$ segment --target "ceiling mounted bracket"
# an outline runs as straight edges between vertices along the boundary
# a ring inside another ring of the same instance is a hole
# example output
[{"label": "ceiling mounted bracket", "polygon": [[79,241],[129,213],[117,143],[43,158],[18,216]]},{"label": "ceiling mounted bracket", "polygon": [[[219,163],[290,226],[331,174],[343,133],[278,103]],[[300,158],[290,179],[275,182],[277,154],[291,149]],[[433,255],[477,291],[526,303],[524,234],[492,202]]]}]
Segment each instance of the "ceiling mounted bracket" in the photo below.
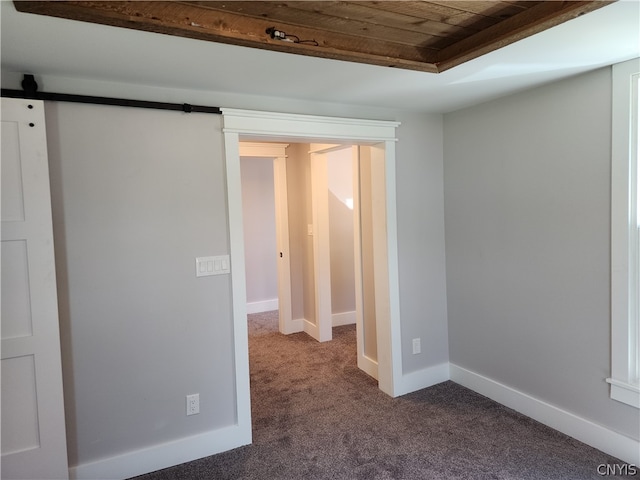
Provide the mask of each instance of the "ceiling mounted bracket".
[{"label": "ceiling mounted bracket", "polygon": [[29,98],[35,98],[37,94],[38,86],[33,74],[24,74],[21,84],[26,97]]}]

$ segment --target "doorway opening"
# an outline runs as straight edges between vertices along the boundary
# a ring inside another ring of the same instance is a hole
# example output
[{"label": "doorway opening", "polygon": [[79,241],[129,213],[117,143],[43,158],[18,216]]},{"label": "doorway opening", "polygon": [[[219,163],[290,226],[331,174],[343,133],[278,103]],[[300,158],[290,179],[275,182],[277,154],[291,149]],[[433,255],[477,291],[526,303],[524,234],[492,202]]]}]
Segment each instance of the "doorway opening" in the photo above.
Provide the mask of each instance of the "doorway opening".
[{"label": "doorway opening", "polygon": [[372,201],[371,152],[367,146],[292,143],[284,144],[241,142],[240,147],[246,275],[247,314],[279,310],[279,333],[289,334],[303,331],[318,341],[332,341],[334,327],[352,324],[356,326],[358,368],[378,380],[374,270],[373,266],[374,220]]},{"label": "doorway opening", "polygon": [[[400,393],[402,351],[400,339],[396,209],[395,192],[395,130],[400,123],[392,122],[282,114],[231,109],[223,110],[231,262],[233,271],[231,278],[234,322],[234,345],[236,368],[236,386],[238,423],[250,441],[251,429],[246,304],[246,288],[240,166],[240,141],[256,142],[311,143],[340,145],[351,144],[365,148],[370,156],[373,218],[372,273],[375,288],[376,340],[378,363],[378,387],[392,397]],[[324,220],[316,217],[313,228]],[[323,243],[315,251],[314,256],[321,251]]]}]

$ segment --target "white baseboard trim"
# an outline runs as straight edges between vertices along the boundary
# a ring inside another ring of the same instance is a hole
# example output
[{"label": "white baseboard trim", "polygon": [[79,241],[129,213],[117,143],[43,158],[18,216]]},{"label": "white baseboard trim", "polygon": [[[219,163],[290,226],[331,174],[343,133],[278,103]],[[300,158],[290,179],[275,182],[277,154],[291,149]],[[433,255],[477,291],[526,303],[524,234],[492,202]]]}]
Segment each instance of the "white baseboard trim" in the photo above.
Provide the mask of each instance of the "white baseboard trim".
[{"label": "white baseboard trim", "polygon": [[112,480],[129,478],[187,462],[250,444],[252,440],[250,424],[248,429],[235,425],[139,450],[129,452],[105,459],[79,465],[69,469],[70,480],[108,479]]},{"label": "white baseboard trim", "polygon": [[450,379],[449,362],[436,365],[420,370],[403,374],[400,383],[399,388],[394,392],[394,396],[400,396],[441,383]]},{"label": "white baseboard trim", "polygon": [[450,363],[451,380],[457,383],[550,427],[617,458],[634,465],[640,465],[640,442],[583,418],[486,377]]},{"label": "white baseboard trim", "polygon": [[317,340],[319,336],[318,326],[308,320],[303,318],[302,321],[303,331],[312,337]]},{"label": "white baseboard trim", "polygon": [[348,311],[346,312],[336,313],[332,314],[332,326],[335,327],[339,326],[355,324],[356,322],[356,311]]},{"label": "white baseboard trim", "polygon": [[359,368],[370,376],[377,380],[378,380],[378,365],[377,361],[373,360],[366,356],[358,356],[357,361],[358,368]]},{"label": "white baseboard trim", "polygon": [[278,310],[279,307],[277,298],[273,299],[247,303],[247,314],[260,313],[269,311]]},{"label": "white baseboard trim", "polygon": [[319,341],[320,335],[320,330],[316,324],[311,322],[305,318],[302,319],[302,331],[311,337]]},{"label": "white baseboard trim", "polygon": [[286,335],[302,332],[304,331],[304,319],[300,318],[301,319],[293,319],[291,322],[290,328],[285,328],[285,330],[280,332]]}]

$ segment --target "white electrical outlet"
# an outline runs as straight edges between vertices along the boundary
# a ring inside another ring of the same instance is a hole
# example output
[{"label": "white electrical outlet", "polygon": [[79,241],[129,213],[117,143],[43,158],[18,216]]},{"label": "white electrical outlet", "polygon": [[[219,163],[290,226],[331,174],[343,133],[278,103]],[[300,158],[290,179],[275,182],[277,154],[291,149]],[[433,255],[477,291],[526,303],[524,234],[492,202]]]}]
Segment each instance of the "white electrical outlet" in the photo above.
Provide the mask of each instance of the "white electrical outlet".
[{"label": "white electrical outlet", "polygon": [[199,402],[199,394],[186,395],[186,415],[188,416],[198,414],[200,413]]},{"label": "white electrical outlet", "polygon": [[413,342],[413,354],[417,354],[421,353],[421,342],[420,338],[414,338],[412,342]]}]

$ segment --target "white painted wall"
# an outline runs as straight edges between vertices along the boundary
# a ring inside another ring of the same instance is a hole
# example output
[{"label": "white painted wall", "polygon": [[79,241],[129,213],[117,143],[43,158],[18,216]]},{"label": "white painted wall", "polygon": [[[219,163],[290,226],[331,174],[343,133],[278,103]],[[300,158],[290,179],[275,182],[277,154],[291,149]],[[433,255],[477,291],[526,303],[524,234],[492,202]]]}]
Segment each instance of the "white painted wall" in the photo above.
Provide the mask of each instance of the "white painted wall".
[{"label": "white painted wall", "polygon": [[[246,290],[248,307],[255,306],[249,313],[277,309],[278,288],[277,269],[277,259],[273,160],[265,158],[240,157],[241,172],[243,219],[245,250]],[[275,309],[269,306],[276,302]]]},{"label": "white painted wall", "polygon": [[[273,161],[264,158],[241,157],[241,171],[244,233],[245,237],[245,266],[247,281],[247,302],[250,313],[266,310],[258,308],[276,303],[276,307],[266,309],[277,309],[277,280],[275,216],[273,170]],[[353,211],[344,204],[347,198],[353,199],[351,147],[343,150],[328,153],[327,158],[330,195],[329,212],[330,218],[332,305],[334,314],[355,313],[355,294],[353,232]],[[300,205],[306,205],[310,200],[304,182],[299,182],[294,173],[289,186],[294,192],[289,208],[293,210],[294,248],[303,241],[306,246],[309,240],[306,235],[307,219],[300,223],[296,211]],[[294,148],[303,158],[292,157],[291,162],[304,162],[291,168],[301,167],[307,159],[308,144],[301,144]],[[292,271],[300,271],[306,264],[297,260],[297,254],[293,253]],[[309,294],[313,291],[312,270],[301,284],[310,286]],[[294,300],[295,305],[303,301],[300,294],[296,294]],[[355,315],[346,318],[350,324],[355,322]],[[297,292],[299,281],[294,281],[292,287]],[[299,309],[295,309],[299,318],[303,317]],[[313,302],[307,302],[312,310]]]},{"label": "white painted wall", "polygon": [[607,68],[444,116],[445,162],[444,174],[450,362],[611,430],[638,440],[640,423],[638,410],[610,399],[606,379],[610,371],[610,240],[611,74]]},{"label": "white painted wall", "polygon": [[355,281],[354,248],[354,212],[346,204],[347,199],[353,199],[353,172],[352,147],[326,153],[327,165],[327,175],[329,191],[329,219],[331,282],[331,294],[332,314],[351,313],[353,315],[343,315],[334,319],[344,317],[346,323],[355,323]]}]

